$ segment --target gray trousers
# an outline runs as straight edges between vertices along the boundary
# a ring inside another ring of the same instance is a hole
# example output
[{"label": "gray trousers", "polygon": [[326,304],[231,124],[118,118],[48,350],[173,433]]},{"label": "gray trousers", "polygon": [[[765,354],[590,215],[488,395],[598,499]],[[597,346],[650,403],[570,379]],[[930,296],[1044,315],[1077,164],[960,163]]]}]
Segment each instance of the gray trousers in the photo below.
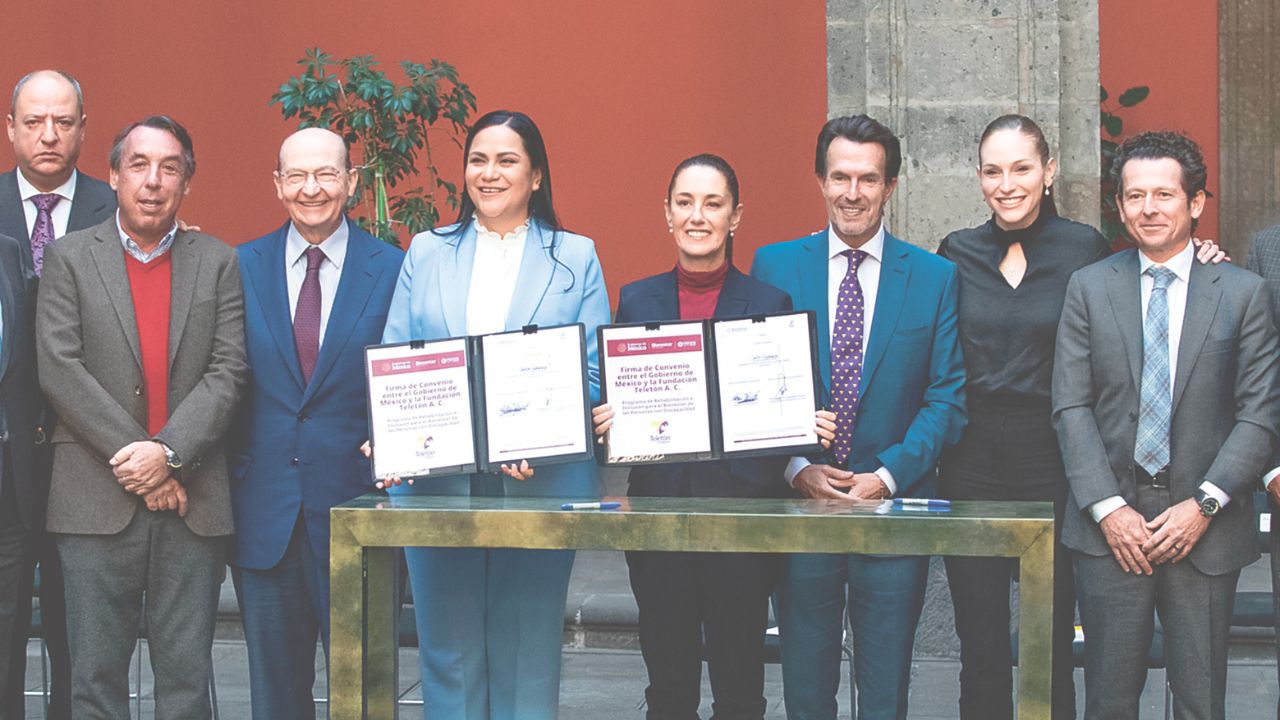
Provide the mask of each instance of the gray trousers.
[{"label": "gray trousers", "polygon": [[[1146,658],[1154,630],[1154,612],[1158,612],[1164,631],[1167,674],[1172,690],[1174,717],[1178,720],[1221,720],[1225,718],[1226,663],[1230,620],[1239,570],[1214,577],[1201,572],[1188,560],[1157,566],[1152,576],[1126,574],[1112,556],[1097,557],[1073,551],[1078,600],[1085,639],[1085,720],[1138,720],[1140,696],[1147,676]],[[1171,504],[1168,490],[1139,486],[1135,509],[1150,521]]]},{"label": "gray trousers", "polygon": [[[1273,593],[1273,600],[1275,605],[1277,632],[1277,654],[1278,666],[1280,666],[1280,593],[1280,554],[1280,513],[1275,512],[1274,506],[1270,507],[1272,523],[1273,523],[1270,534],[1270,541]],[[1277,704],[1277,720],[1280,720],[1280,700]],[[1280,673],[1278,673],[1278,681],[1280,681]]]},{"label": "gray trousers", "polygon": [[56,535],[63,567],[67,598],[67,620],[72,662],[72,708],[76,720],[128,720],[129,665],[139,633],[140,621],[145,618],[153,674],[156,720],[204,720],[212,716],[208,690],[212,670],[211,651],[219,590],[226,557],[226,537],[197,537],[174,512],[151,512],[140,506],[126,529],[114,535]]}]

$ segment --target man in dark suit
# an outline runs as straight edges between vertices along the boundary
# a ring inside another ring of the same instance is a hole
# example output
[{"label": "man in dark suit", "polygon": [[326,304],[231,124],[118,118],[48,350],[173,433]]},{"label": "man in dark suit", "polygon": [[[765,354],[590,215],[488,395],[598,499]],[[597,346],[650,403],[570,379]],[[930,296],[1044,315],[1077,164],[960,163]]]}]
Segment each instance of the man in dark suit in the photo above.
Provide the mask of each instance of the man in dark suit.
[{"label": "man in dark suit", "polygon": [[[45,245],[68,232],[85,229],[104,221],[116,208],[115,194],[107,184],[79,172],[76,167],[84,137],[86,118],[80,86],[70,75],[45,69],[25,75],[15,87],[6,126],[18,166],[0,175],[0,233],[19,239],[19,261],[28,274],[39,278]],[[70,719],[70,662],[67,648],[63,584],[55,544],[44,531],[44,515],[53,450],[48,442],[56,418],[38,394],[33,399],[32,436],[36,445],[34,460],[20,486],[20,520],[30,535],[24,546],[26,567],[14,578],[18,584],[16,625],[9,644],[0,645],[11,653],[7,675],[0,675],[0,718],[23,718],[26,653],[35,567],[39,565],[42,621],[51,664],[51,695],[47,717],[56,720]],[[34,312],[35,286],[28,304]]]},{"label": "man in dark suit", "polygon": [[1230,618],[1239,570],[1257,558],[1252,493],[1280,434],[1280,360],[1268,292],[1259,277],[1233,266],[1194,263],[1191,234],[1205,203],[1206,170],[1199,147],[1184,135],[1164,132],[1138,135],[1122,143],[1113,166],[1124,229],[1137,246],[1077,272],[1070,280],[1058,334],[1052,389],[1053,415],[1071,488],[1061,541],[1072,550],[1085,643],[1086,718],[1137,718],[1156,610],[1161,618],[1176,717],[1219,720],[1225,716],[1226,658]]},{"label": "man in dark suit", "polygon": [[[791,294],[796,309],[817,311],[819,331],[819,363],[838,424],[831,454],[817,463],[794,458],[785,476],[806,497],[845,501],[899,497],[933,497],[937,459],[945,446],[957,442],[966,420],[963,390],[965,377],[957,334],[957,277],[953,263],[895,238],[883,228],[883,208],[894,191],[901,162],[900,142],[887,127],[864,115],[831,119],[820,132],[815,157],[817,180],[827,204],[829,227],[813,236],[759,248],[751,275]],[[785,704],[792,719],[834,719],[839,679],[841,616],[847,606],[857,663],[858,717],[867,720],[900,720],[906,716],[912,646],[927,583],[928,559],[856,555],[792,555],[780,595],[780,623]]]},{"label": "man in dark suit", "polygon": [[[1275,225],[1262,231],[1254,238],[1246,259],[1246,267],[1264,278],[1269,288],[1274,317],[1280,317],[1280,225]],[[1274,524],[1280,513],[1280,451],[1267,463],[1267,472],[1263,475],[1262,483],[1269,496],[1269,503],[1273,525],[1270,533],[1273,592],[1275,598],[1276,626],[1280,630],[1280,595],[1276,595],[1280,587],[1280,529]],[[1280,634],[1277,638],[1277,656],[1280,660]],[[1277,705],[1277,718],[1280,720],[1280,701]]]},{"label": "man in dark suit", "polygon": [[[7,690],[11,659],[7,650],[19,635],[25,644],[27,627],[24,620],[30,613],[30,596],[23,596],[21,580],[28,548],[34,536],[23,519],[38,514],[43,520],[45,490],[31,487],[38,477],[32,468],[34,444],[31,437],[35,424],[33,414],[38,404],[39,392],[35,381],[32,278],[23,268],[19,241],[0,234],[0,650],[0,683]],[[21,701],[23,686],[19,673],[16,690]],[[8,710],[0,710],[0,717],[9,717]],[[20,704],[15,717],[22,717]]]},{"label": "man in dark suit", "polygon": [[111,182],[120,204],[116,216],[91,229],[70,234],[44,249],[44,274],[37,304],[38,352],[41,386],[58,415],[47,523],[57,542],[67,590],[73,716],[124,718],[128,713],[128,670],[141,619],[145,618],[155,682],[156,718],[202,719],[211,716],[208,692],[214,624],[232,519],[223,437],[248,376],[243,339],[243,299],[234,250],[213,237],[177,228],[176,217],[196,165],[188,131],[167,116],[151,116],[128,126],[117,137],[110,152]]},{"label": "man in dark suit", "polygon": [[327,653],[329,642],[329,509],[373,489],[369,464],[357,449],[367,436],[363,348],[379,342],[404,252],[372,237],[347,219],[343,211],[358,182],[341,136],[316,127],[292,134],[281,146],[275,176],[276,190],[290,220],[274,232],[237,248],[246,299],[245,334],[252,381],[229,447],[234,481],[232,499],[237,529],[233,569],[248,649],[253,717],[259,720],[314,719],[312,694],[317,636]]}]

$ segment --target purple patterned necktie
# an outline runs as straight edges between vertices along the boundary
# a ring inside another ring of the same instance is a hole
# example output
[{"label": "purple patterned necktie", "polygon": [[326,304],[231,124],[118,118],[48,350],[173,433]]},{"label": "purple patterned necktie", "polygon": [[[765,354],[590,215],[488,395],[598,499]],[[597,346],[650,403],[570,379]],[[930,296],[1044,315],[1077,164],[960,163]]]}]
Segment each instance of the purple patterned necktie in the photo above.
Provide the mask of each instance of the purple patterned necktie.
[{"label": "purple patterned necktie", "polygon": [[37,277],[42,276],[43,255],[45,246],[56,238],[51,215],[52,209],[62,200],[62,196],[52,193],[34,195],[30,199],[37,209],[37,214],[30,238],[34,269]]},{"label": "purple patterned necktie", "polygon": [[319,349],[319,335],[321,315],[321,293],[319,279],[320,266],[326,257],[323,251],[316,247],[310,247],[305,252],[307,263],[306,274],[299,293],[294,315],[295,346],[305,383],[309,383],[317,360]]},{"label": "purple patterned necktie", "polygon": [[837,415],[837,426],[833,448],[837,464],[844,465],[850,456],[852,433],[855,425],[859,401],[861,374],[863,362],[864,300],[862,289],[857,275],[860,264],[868,255],[865,251],[849,249],[840,253],[849,258],[848,270],[839,287],[834,327],[832,336],[831,373],[832,410]]}]

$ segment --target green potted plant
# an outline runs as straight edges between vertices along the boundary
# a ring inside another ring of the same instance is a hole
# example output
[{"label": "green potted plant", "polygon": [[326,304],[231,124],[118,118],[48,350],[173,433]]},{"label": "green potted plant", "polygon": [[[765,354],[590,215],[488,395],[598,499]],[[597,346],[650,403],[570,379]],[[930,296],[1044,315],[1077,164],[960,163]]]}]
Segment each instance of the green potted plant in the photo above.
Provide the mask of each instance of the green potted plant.
[{"label": "green potted plant", "polygon": [[[1123,227],[1116,202],[1116,186],[1111,177],[1113,162],[1120,143],[1123,138],[1124,126],[1123,118],[1119,114],[1119,108],[1111,108],[1107,105],[1109,95],[1105,87],[1100,86],[1101,118],[1101,126],[1103,133],[1100,141],[1101,155],[1101,215],[1102,233],[1104,237],[1116,244],[1123,242]],[[1150,90],[1148,86],[1137,86],[1126,89],[1117,99],[1120,108],[1129,108],[1141,103],[1149,96]]]},{"label": "green potted plant", "polygon": [[[314,47],[299,62],[303,72],[288,79],[271,97],[271,104],[279,105],[285,119],[298,118],[300,127],[326,127],[343,136],[358,158],[359,184],[351,204],[365,209],[356,220],[373,234],[389,244],[400,245],[400,229],[406,229],[412,235],[439,224],[441,206],[458,207],[458,187],[440,176],[432,158],[432,141],[438,138],[460,146],[470,115],[476,108],[475,96],[450,64],[434,59],[427,65],[410,61],[399,62],[405,82],[399,85],[385,73],[371,54],[338,59]],[[394,191],[404,180],[416,178],[425,171],[426,176],[419,186],[399,192]]]}]

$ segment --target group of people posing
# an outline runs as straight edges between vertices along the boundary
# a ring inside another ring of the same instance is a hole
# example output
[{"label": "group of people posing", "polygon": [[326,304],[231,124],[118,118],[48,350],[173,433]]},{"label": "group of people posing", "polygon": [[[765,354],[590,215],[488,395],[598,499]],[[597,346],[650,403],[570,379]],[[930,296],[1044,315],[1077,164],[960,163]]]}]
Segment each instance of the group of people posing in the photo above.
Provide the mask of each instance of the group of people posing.
[{"label": "group of people posing", "polygon": [[[1176,716],[1208,720],[1224,717],[1227,629],[1239,569],[1257,559],[1252,491],[1265,487],[1279,498],[1280,354],[1267,284],[1191,238],[1205,201],[1206,168],[1197,144],[1179,133],[1145,133],[1124,142],[1114,162],[1120,211],[1133,248],[1115,254],[1094,228],[1058,216],[1053,197],[1056,165],[1040,127],[1019,114],[994,119],[979,139],[977,178],[992,215],[985,225],[948,234],[935,255],[892,236],[882,220],[903,160],[898,137],[867,115],[832,118],[818,132],[814,175],[827,207],[828,227],[811,236],[759,248],[747,274],[735,267],[732,246],[744,216],[740,180],[723,157],[701,153],[676,164],[663,204],[677,264],[671,271],[624,285],[612,314],[594,242],[563,227],[554,208],[548,150],[534,121],[518,111],[490,111],[471,125],[464,145],[464,191],[455,223],[415,236],[406,254],[370,236],[344,214],[357,178],[341,136],[317,128],[284,139],[273,178],[288,220],[271,234],[233,248],[178,220],[196,165],[192,137],[172,118],[154,115],[128,125],[111,144],[109,186],[75,170],[86,119],[79,85],[65,73],[39,70],[17,84],[7,125],[19,167],[0,176],[0,715],[20,718],[33,567],[40,566],[43,615],[54,668],[51,717],[127,718],[129,658],[142,625],[150,640],[157,718],[206,719],[215,613],[225,565],[230,564],[245,629],[255,719],[312,718],[316,640],[328,652],[329,508],[370,490],[362,351],[366,346],[580,322],[586,326],[592,397],[599,399],[596,329],[600,324],[735,317],[795,309],[816,312],[825,407],[814,419],[823,454],[642,466],[630,471],[631,496],[805,497],[838,502],[892,498],[1053,501],[1057,513],[1052,717],[1076,718],[1071,652],[1077,596],[1086,639],[1085,718],[1136,718],[1155,612],[1162,618]],[[764,644],[771,596],[776,594],[786,709],[792,719],[835,718],[843,620],[852,633],[859,719],[905,719],[913,640],[925,597],[927,557],[630,552],[626,558],[638,607],[649,719],[696,719],[705,656],[717,719],[763,718]],[[571,550],[406,549],[419,641],[425,717],[434,720],[555,718]],[[947,558],[961,652],[961,718],[1013,718],[1009,618],[1014,559]],[[388,482],[392,495],[587,497],[603,492],[595,462],[531,468],[525,461],[496,473]],[[1271,251],[1260,238],[1249,264],[1280,263],[1280,232]],[[613,410],[599,404],[592,414],[598,435],[609,431]]]}]

